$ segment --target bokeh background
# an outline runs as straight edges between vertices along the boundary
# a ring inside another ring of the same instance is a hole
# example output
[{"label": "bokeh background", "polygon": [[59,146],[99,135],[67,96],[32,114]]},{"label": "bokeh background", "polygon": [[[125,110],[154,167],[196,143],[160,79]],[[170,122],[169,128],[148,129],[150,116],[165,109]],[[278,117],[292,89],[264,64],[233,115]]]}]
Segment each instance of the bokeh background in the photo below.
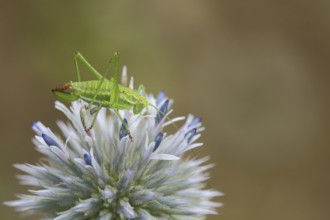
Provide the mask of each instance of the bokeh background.
[{"label": "bokeh background", "polygon": [[[211,161],[217,165],[211,171],[212,177],[207,185],[226,193],[224,197],[216,199],[224,203],[219,216],[209,216],[208,219],[243,220],[308,220],[313,219],[330,220],[329,170],[330,160],[329,80],[330,62],[330,1],[231,0],[133,1],[44,1],[40,0],[26,1],[13,0],[0,2],[0,118],[1,122],[0,131],[1,151],[0,158],[0,202],[13,200],[15,194],[24,192],[26,188],[19,186],[15,176],[19,172],[11,166],[15,163],[35,163],[40,156],[34,149],[31,139],[34,135],[31,129],[31,122],[39,120],[56,131],[55,121],[65,118],[53,108],[55,99],[50,91],[57,84],[75,79],[73,60],[73,50],[80,50],[97,69],[104,69],[112,52],[119,50],[122,55],[122,64],[128,65],[128,73],[134,75],[136,83],[143,83],[151,93],[158,93],[162,88],[175,100],[173,116],[193,114],[202,116],[206,130],[201,137],[205,145],[194,153],[200,156],[211,155]],[[0,219],[20,219],[19,214],[0,204]],[[89,79],[94,78],[85,72],[82,78]]]}]

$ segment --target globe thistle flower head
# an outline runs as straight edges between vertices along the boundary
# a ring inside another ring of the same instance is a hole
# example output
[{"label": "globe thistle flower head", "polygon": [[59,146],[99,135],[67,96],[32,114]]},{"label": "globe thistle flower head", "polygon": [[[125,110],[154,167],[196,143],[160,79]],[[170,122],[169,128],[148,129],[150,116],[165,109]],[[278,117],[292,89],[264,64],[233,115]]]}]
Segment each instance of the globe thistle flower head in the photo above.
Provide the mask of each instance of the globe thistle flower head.
[{"label": "globe thistle flower head", "polygon": [[[91,131],[87,134],[82,124],[80,112],[86,103],[79,101],[73,102],[69,108],[60,102],[55,101],[55,108],[63,112],[69,120],[68,124],[61,121],[57,122],[63,136],[56,135],[48,128],[40,122],[33,123],[32,128],[36,134],[33,140],[37,150],[45,157],[37,165],[25,164],[18,164],[14,166],[26,174],[18,176],[21,184],[32,187],[27,194],[20,195],[18,200],[4,203],[26,214],[44,215],[44,219],[66,220],[73,219],[96,219],[100,220],[125,219],[203,219],[210,214],[217,214],[216,210],[221,204],[211,201],[213,197],[223,195],[215,190],[205,189],[205,182],[209,177],[207,170],[214,165],[204,164],[209,158],[191,159],[183,157],[186,152],[204,144],[196,142],[202,130],[201,118],[196,118],[191,115],[169,119],[170,109],[173,102],[163,91],[156,97],[147,95],[148,102],[160,109],[158,110],[149,107],[144,109],[141,114],[137,115],[131,110],[119,110],[120,115],[124,119],[122,124],[120,119],[108,109],[103,108],[98,114],[95,125]],[[168,134],[163,128],[181,120],[185,120],[184,124],[173,134]],[[93,116],[90,111],[86,111],[86,118],[87,124],[92,121]],[[134,141],[129,138],[127,128],[128,126]],[[130,88],[133,85],[131,79]],[[126,74],[123,74],[125,80]]]}]

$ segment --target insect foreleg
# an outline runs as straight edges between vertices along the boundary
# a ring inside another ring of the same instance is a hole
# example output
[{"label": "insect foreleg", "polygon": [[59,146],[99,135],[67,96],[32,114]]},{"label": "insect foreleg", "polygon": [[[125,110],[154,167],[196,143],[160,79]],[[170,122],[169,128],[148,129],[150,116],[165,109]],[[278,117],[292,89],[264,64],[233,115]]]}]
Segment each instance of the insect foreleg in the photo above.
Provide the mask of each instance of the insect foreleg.
[{"label": "insect foreleg", "polygon": [[97,116],[99,112],[102,107],[101,105],[96,108],[94,108],[90,111],[93,115],[94,112],[94,115],[91,123],[89,127],[88,125],[87,127],[86,122],[85,110],[87,110],[87,106],[81,107],[80,112],[80,116],[82,123],[82,124],[84,128],[87,133],[93,128],[96,121]]},{"label": "insect foreleg", "polygon": [[96,113],[98,109],[98,107],[94,107],[90,109],[90,112],[92,115]]},{"label": "insect foreleg", "polygon": [[87,133],[87,129],[86,120],[85,111],[87,110],[86,106],[84,106],[80,108],[80,119],[82,123],[84,129]]}]

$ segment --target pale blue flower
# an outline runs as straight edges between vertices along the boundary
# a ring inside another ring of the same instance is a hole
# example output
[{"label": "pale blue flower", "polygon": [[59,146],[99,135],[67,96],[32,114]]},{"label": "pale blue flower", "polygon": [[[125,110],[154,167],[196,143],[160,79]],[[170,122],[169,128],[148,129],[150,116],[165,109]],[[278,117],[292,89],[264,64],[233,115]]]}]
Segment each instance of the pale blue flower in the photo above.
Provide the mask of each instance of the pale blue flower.
[{"label": "pale blue flower", "polygon": [[[134,138],[133,143],[129,138],[126,130],[117,116],[107,109],[101,109],[94,127],[88,135],[81,124],[80,109],[85,104],[80,101],[73,102],[69,109],[59,101],[54,104],[56,108],[64,113],[70,122],[66,123],[61,121],[57,123],[62,133],[61,137],[55,134],[40,122],[33,123],[32,127],[36,134],[33,140],[37,150],[45,156],[37,165],[25,164],[18,164],[14,166],[22,171],[25,175],[19,175],[20,183],[31,187],[27,194],[20,195],[18,200],[4,203],[26,214],[36,214],[44,216],[44,219],[66,220],[77,219],[96,219],[100,220],[125,219],[203,219],[210,214],[217,214],[216,210],[221,204],[211,201],[213,197],[223,195],[218,191],[205,188],[205,182],[209,177],[207,170],[214,165],[204,164],[209,158],[189,159],[183,156],[186,152],[204,144],[196,142],[202,130],[201,119],[188,114],[187,118],[179,117],[169,120],[170,108],[173,102],[162,91],[159,96],[155,98],[151,95],[147,97],[149,102],[158,107],[162,111],[158,111],[153,108],[144,109],[141,115],[134,115],[132,111],[125,110],[119,111]],[[184,124],[173,134],[168,134],[163,128],[180,120],[185,120]],[[92,115],[87,115],[87,121],[91,121]]]}]

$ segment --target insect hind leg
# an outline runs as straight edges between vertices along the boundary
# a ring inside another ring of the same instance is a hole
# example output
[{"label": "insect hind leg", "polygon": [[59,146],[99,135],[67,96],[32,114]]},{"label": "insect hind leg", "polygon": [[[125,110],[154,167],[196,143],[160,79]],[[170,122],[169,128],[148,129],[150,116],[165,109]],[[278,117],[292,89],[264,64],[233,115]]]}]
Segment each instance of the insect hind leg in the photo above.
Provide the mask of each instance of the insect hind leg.
[{"label": "insect hind leg", "polygon": [[110,69],[113,63],[115,64],[115,82],[113,82],[114,84],[114,90],[117,90],[118,84],[116,82],[116,78],[118,82],[118,77],[116,73],[117,72],[117,68],[118,64],[119,54],[116,52],[115,52],[110,59],[110,62],[109,60],[108,65],[105,72],[104,73],[98,84],[94,95],[91,101],[88,106],[88,108],[90,108],[96,99],[97,96],[101,90],[102,84],[105,82],[103,81],[107,81],[106,76]]},{"label": "insect hind leg", "polygon": [[80,83],[80,74],[78,62],[79,61],[93,73],[98,79],[102,79],[103,76],[88,62],[80,52],[76,51],[74,53],[74,59],[76,71],[77,77],[77,79]]}]

